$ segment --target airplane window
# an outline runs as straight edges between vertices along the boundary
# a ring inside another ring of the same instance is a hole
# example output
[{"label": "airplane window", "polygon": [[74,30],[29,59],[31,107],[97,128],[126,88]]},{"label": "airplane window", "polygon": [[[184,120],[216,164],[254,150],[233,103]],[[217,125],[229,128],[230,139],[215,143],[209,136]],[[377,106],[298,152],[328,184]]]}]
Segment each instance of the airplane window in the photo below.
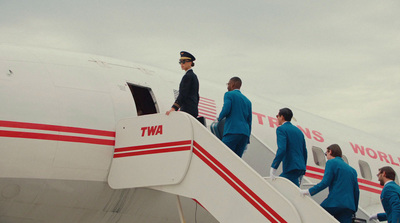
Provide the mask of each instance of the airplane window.
[{"label": "airplane window", "polygon": [[314,161],[316,165],[323,167],[325,167],[326,162],[325,157],[325,155],[322,149],[318,147],[313,146],[312,148],[313,156]]},{"label": "airplane window", "polygon": [[370,180],[372,180],[372,176],[370,167],[368,163],[364,161],[360,160],[359,161],[359,165],[362,177],[365,179]]},{"label": "airplane window", "polygon": [[344,161],[345,162],[348,164],[349,164],[347,157],[344,155],[342,155],[342,158]]}]

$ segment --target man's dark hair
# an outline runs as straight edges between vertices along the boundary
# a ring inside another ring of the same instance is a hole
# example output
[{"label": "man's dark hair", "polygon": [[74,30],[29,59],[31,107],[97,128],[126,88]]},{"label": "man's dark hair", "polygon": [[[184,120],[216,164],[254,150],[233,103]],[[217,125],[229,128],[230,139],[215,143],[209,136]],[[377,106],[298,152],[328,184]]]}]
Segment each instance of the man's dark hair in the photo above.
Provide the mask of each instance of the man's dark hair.
[{"label": "man's dark hair", "polygon": [[278,115],[283,116],[286,122],[287,121],[291,121],[291,120],[293,116],[293,115],[292,111],[288,108],[282,108],[281,110],[280,108]]},{"label": "man's dark hair", "polygon": [[394,181],[396,176],[396,174],[393,168],[389,166],[385,166],[379,169],[380,173],[381,173],[385,172],[386,176],[386,178],[387,178]]},{"label": "man's dark hair", "polygon": [[242,82],[240,78],[235,76],[236,77],[233,77],[229,80],[232,80],[234,83],[234,88],[236,89],[240,89],[242,84]]},{"label": "man's dark hair", "polygon": [[333,144],[327,147],[328,152],[329,151],[331,151],[331,156],[336,157],[342,157],[342,151],[339,145],[337,144]]}]

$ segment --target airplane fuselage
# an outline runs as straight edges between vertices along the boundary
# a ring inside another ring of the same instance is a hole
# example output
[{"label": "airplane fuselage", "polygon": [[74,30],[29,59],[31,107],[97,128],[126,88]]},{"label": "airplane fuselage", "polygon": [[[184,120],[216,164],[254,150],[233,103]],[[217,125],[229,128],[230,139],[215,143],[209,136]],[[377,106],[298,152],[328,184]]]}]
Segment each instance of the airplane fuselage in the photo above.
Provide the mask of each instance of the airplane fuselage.
[{"label": "airplane fuselage", "polygon": [[[2,103],[0,110],[0,191],[0,218],[15,220],[28,219],[38,219],[47,222],[48,216],[57,216],[60,222],[64,222],[66,214],[82,222],[86,219],[113,219],[106,222],[125,222],[124,215],[137,216],[137,222],[176,222],[176,213],[170,219],[171,212],[176,212],[175,208],[153,207],[158,202],[167,206],[172,198],[167,195],[143,188],[128,190],[113,190],[106,184],[114,151],[116,122],[124,118],[155,113],[164,113],[169,110],[175,99],[181,72],[171,73],[155,68],[144,68],[137,64],[92,55],[6,46],[1,46],[0,57],[0,99]],[[359,131],[313,115],[292,107],[296,121],[291,121],[302,130],[307,141],[308,155],[307,180],[313,183],[319,182],[323,175],[324,165],[321,155],[330,144],[336,143],[341,146],[350,165],[357,170],[361,193],[360,206],[373,213],[381,209],[379,198],[381,189],[374,175],[380,167],[390,165],[399,173],[400,156],[396,151],[396,144],[377,139]],[[276,151],[276,140],[275,131],[278,125],[275,116],[280,108],[289,106],[274,102],[261,95],[251,94],[248,86],[244,85],[241,91],[253,102],[253,125],[252,134],[270,148]],[[223,95],[226,89],[202,78],[199,73],[200,93],[199,115],[205,117],[208,125],[216,119],[223,104]],[[156,135],[162,131],[159,126],[143,126],[143,135]],[[132,214],[143,206],[160,214],[153,215],[147,210],[138,215]],[[265,166],[264,171],[261,167],[255,168],[262,176],[267,176],[269,167]],[[211,222],[216,220],[203,210],[202,217]],[[262,166],[262,163],[249,163],[250,166]],[[246,153],[257,153],[257,151],[246,151],[244,157],[246,161]],[[136,203],[139,198],[146,201]],[[14,209],[23,210],[15,214]],[[189,199],[187,203],[194,205]]]}]

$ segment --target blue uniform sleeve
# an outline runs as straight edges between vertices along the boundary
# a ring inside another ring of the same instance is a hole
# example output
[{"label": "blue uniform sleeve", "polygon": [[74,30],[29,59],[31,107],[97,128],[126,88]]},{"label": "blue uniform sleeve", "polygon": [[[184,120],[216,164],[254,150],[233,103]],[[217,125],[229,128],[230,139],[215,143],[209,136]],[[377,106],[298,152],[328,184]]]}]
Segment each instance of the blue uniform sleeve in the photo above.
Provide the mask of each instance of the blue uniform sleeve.
[{"label": "blue uniform sleeve", "polygon": [[334,176],[332,162],[328,161],[326,164],[324,175],[322,180],[321,181],[321,182],[309,189],[310,195],[314,195],[323,190],[331,184],[334,178]]},{"label": "blue uniform sleeve", "polygon": [[[355,173],[356,177],[355,181],[354,194],[355,197],[354,198],[355,203],[356,211],[358,210],[359,198],[359,194],[360,194],[358,182],[357,177],[357,173]],[[355,169],[354,172],[356,172]]]},{"label": "blue uniform sleeve", "polygon": [[251,135],[252,125],[252,105],[250,102],[250,113],[248,118],[248,122],[250,131],[250,135]]},{"label": "blue uniform sleeve", "polygon": [[225,117],[229,115],[231,110],[232,104],[232,100],[227,91],[224,96],[224,102],[222,110],[220,113],[219,118],[218,116],[218,121],[220,121]]},{"label": "blue uniform sleeve", "polygon": [[383,200],[384,199],[388,201],[387,203],[391,208],[391,218],[392,222],[400,222],[400,198],[398,193],[393,189],[390,193],[385,193]]},{"label": "blue uniform sleeve", "polygon": [[277,153],[273,161],[271,166],[272,168],[277,169],[282,161],[286,154],[287,144],[287,136],[285,132],[280,128],[278,127],[276,131],[277,138],[277,142],[278,148]]},{"label": "blue uniform sleeve", "polygon": [[377,216],[379,221],[387,221],[387,217],[386,213],[379,213]]},{"label": "blue uniform sleeve", "polygon": [[303,150],[303,154],[305,163],[307,166],[307,160],[308,156],[307,151],[305,139],[303,137],[303,146],[304,144]]},{"label": "blue uniform sleeve", "polygon": [[391,204],[392,210],[396,210],[399,211],[400,209],[400,199],[398,194],[397,193],[393,193],[391,197],[390,195],[389,202],[390,206]]}]

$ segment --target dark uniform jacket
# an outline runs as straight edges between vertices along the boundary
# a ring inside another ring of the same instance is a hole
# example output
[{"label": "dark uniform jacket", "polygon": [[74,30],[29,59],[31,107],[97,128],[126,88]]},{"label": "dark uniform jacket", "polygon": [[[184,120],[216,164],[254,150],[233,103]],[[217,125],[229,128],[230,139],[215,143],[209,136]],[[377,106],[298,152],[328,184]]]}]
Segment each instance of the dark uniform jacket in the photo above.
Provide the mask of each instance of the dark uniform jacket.
[{"label": "dark uniform jacket", "polygon": [[179,88],[179,94],[173,106],[171,106],[177,110],[180,108],[180,111],[182,111],[186,112],[190,114],[194,117],[196,118],[198,115],[199,92],[199,84],[198,79],[196,75],[193,71],[192,69],[189,69],[183,77],[180,83]]}]

